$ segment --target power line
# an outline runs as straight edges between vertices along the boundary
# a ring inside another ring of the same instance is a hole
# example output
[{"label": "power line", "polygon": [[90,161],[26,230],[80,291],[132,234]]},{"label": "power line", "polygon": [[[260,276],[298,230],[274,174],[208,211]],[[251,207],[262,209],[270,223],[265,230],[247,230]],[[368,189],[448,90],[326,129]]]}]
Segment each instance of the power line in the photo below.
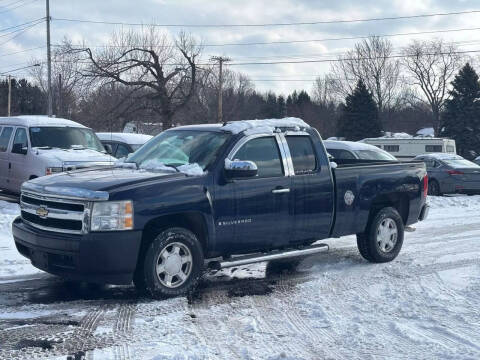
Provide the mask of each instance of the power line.
[{"label": "power line", "polygon": [[[366,39],[373,36],[380,37],[387,37],[406,36],[430,34],[455,32],[472,31],[480,30],[479,26],[474,28],[463,28],[439,30],[434,30],[402,33],[384,34],[373,34],[367,35],[346,37],[330,38],[299,40],[287,40],[283,41],[261,42],[235,43],[204,44],[201,46],[205,47],[241,46],[269,45],[303,43],[316,42],[339,41],[349,40]],[[99,45],[89,46],[92,48],[127,48],[141,45],[134,45],[136,44],[124,45],[112,45],[107,44],[103,45]],[[152,45],[153,47],[166,48],[171,48],[175,46],[171,45],[162,45]],[[84,45],[74,44],[75,47],[84,47]],[[52,46],[63,46],[60,44],[52,44]]]},{"label": "power line", "polygon": [[41,49],[46,47],[44,46],[41,46],[37,47],[21,50],[5,54],[0,54],[0,57],[5,57],[18,54],[36,50]]},{"label": "power line", "polygon": [[1,11],[0,10],[0,14],[6,13],[7,12],[12,11],[16,9],[30,4],[37,1],[38,0],[33,0],[29,2],[25,2],[14,7]]},{"label": "power line", "polygon": [[23,34],[26,31],[41,23],[42,22],[38,22],[34,24],[24,28],[20,30],[19,31],[19,32],[7,40],[1,43],[0,42],[0,47],[11,41],[16,38]]},{"label": "power line", "polygon": [[[344,59],[320,59],[310,60],[288,61],[283,61],[261,62],[251,62],[235,63],[229,64],[229,66],[250,65],[261,65],[284,64],[293,64],[314,63],[333,62],[337,62],[347,60],[355,61],[364,60],[386,59],[393,58],[404,58],[416,56],[407,54],[405,55],[395,55],[380,57],[363,57]],[[458,54],[479,53],[480,50],[469,50],[467,51],[462,51],[439,53],[431,53],[423,54],[423,56],[445,55],[454,54]]]},{"label": "power line", "polygon": [[5,37],[15,33],[21,32],[25,30],[38,24],[43,23],[44,20],[42,18],[40,21],[36,21],[36,22],[27,26],[22,27],[15,30],[13,30],[4,34],[1,34],[0,37]]},{"label": "power line", "polygon": [[111,25],[134,26],[144,26],[167,27],[203,27],[207,28],[230,27],[261,27],[284,26],[314,25],[325,24],[348,23],[367,22],[391,20],[396,20],[433,17],[440,16],[447,16],[480,13],[480,10],[469,10],[467,11],[447,12],[400,16],[380,17],[376,18],[356,19],[346,19],[306,22],[267,23],[257,24],[155,24],[116,22],[91,20],[64,18],[52,18],[52,20],[68,22],[72,22],[98,24]]},{"label": "power line", "polygon": [[0,32],[8,31],[9,30],[31,24],[40,20],[45,20],[45,18],[40,18],[20,24],[5,28],[1,29],[0,28]]}]

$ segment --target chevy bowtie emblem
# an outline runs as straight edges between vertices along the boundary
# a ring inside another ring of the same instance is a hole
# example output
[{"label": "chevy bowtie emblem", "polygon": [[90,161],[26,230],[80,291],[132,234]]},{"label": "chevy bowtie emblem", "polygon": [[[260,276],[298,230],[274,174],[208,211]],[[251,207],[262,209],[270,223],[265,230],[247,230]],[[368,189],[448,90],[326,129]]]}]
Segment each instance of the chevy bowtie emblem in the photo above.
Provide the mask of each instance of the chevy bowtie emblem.
[{"label": "chevy bowtie emblem", "polygon": [[43,206],[40,206],[36,211],[36,215],[37,215],[42,218],[46,218],[48,216],[49,212],[47,208]]}]

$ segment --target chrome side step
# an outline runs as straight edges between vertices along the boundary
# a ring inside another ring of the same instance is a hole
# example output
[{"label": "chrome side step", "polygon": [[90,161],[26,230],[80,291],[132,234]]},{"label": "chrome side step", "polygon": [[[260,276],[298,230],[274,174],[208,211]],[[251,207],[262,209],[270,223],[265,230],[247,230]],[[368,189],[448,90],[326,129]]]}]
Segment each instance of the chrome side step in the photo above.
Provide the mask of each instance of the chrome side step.
[{"label": "chrome side step", "polygon": [[208,267],[218,270],[225,268],[250,264],[267,261],[306,256],[328,251],[329,249],[328,244],[316,244],[318,245],[313,245],[299,249],[280,250],[267,253],[254,254],[250,255],[243,255],[226,260],[220,260],[208,261]]}]

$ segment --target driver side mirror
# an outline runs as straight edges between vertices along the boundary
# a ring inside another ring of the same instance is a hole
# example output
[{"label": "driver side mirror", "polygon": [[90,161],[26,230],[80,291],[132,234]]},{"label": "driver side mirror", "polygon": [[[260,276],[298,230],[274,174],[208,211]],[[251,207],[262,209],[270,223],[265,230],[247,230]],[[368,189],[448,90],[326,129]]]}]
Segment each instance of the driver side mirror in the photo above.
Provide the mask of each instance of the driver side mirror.
[{"label": "driver side mirror", "polygon": [[23,146],[24,145],[20,143],[16,143],[12,145],[12,150],[11,152],[13,153],[25,155],[27,154],[28,148]]},{"label": "driver side mirror", "polygon": [[258,168],[256,164],[252,161],[244,160],[239,160],[237,159],[233,160],[225,159],[225,171],[227,178],[232,179],[250,178],[255,177],[258,173]]}]

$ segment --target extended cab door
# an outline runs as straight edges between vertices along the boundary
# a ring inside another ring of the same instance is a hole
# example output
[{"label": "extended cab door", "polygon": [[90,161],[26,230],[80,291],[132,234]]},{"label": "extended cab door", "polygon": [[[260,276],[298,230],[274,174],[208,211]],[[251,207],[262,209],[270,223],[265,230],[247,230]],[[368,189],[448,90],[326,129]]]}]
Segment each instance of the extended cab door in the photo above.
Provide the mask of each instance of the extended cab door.
[{"label": "extended cab door", "polygon": [[22,127],[17,127],[14,135],[12,144],[10,148],[10,179],[9,190],[16,192],[20,192],[20,189],[23,182],[27,181],[32,173],[31,174],[32,169],[28,166],[29,146],[28,142],[27,129]]},{"label": "extended cab door", "polygon": [[0,131],[0,188],[5,189],[9,189],[9,171],[10,173],[9,155],[8,150],[13,131],[13,126],[4,126]]},{"label": "extended cab door", "polygon": [[276,247],[289,242],[293,218],[291,212],[291,179],[286,171],[286,163],[283,150],[280,145],[278,135],[256,135],[242,138],[227,157],[231,160],[235,159],[252,161],[258,166],[258,177],[232,180],[218,186],[216,190],[216,222],[217,248],[227,253],[235,253],[266,249],[270,247]]},{"label": "extended cab door", "polygon": [[288,165],[292,167],[293,175],[292,196],[294,216],[293,233],[291,237],[291,243],[302,243],[308,240],[318,240],[328,237],[333,220],[334,204],[334,186],[328,159],[319,137],[316,142],[309,133],[296,132],[288,133],[288,131],[284,137],[287,156],[289,160]]}]

